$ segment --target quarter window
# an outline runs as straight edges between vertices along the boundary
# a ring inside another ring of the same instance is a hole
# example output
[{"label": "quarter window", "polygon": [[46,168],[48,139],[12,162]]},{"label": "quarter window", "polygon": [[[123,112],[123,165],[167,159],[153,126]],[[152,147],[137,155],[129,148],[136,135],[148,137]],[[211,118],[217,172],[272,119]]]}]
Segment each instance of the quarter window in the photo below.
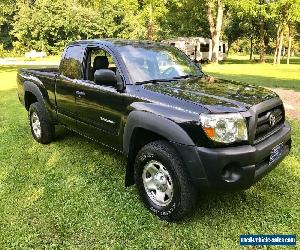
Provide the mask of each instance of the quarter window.
[{"label": "quarter window", "polygon": [[61,70],[61,74],[72,79],[82,79],[82,64],[81,66],[82,58],[82,50],[81,46],[72,46],[68,47],[64,57],[61,62],[60,68]]}]

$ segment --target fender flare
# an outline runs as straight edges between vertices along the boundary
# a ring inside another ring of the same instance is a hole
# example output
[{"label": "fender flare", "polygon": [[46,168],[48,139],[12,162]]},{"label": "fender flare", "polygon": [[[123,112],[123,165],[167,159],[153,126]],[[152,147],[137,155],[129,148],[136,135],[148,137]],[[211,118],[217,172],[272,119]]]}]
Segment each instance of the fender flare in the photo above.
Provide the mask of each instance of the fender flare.
[{"label": "fender flare", "polygon": [[51,111],[48,94],[44,86],[40,80],[33,78],[34,82],[32,81],[27,81],[29,80],[24,81],[24,105],[25,103],[25,93],[28,92],[32,93],[43,106],[45,108],[45,112],[50,120],[51,121],[56,121],[56,117],[52,110]]},{"label": "fender flare", "polygon": [[45,100],[43,95],[40,89],[35,83],[27,81],[25,81],[24,84],[24,96],[26,92],[30,92],[31,93],[35,96],[36,96],[37,100],[45,105]]},{"label": "fender flare", "polygon": [[172,121],[160,116],[148,112],[142,111],[132,111],[127,118],[127,122],[124,129],[123,140],[123,153],[127,156],[127,160],[125,182],[125,186],[127,187],[134,184],[134,160],[132,148],[132,137],[133,133],[136,128],[142,128],[148,130],[157,134],[165,138],[169,141],[175,143],[179,145],[187,145],[194,146],[195,144],[186,132],[178,125]]},{"label": "fender flare", "polygon": [[143,111],[133,111],[128,115],[126,124],[124,129],[123,142],[123,151],[126,156],[128,156],[130,150],[131,140],[134,129],[138,128],[142,128],[148,130],[157,134],[165,138],[171,142],[187,145],[194,146],[194,143],[190,137],[179,125],[172,121],[161,116],[155,115],[155,114]]}]

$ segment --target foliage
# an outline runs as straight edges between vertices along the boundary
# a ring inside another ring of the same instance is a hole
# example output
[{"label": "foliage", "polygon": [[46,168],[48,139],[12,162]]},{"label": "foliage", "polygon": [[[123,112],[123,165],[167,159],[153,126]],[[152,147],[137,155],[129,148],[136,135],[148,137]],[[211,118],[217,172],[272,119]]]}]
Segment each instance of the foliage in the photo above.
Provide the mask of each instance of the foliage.
[{"label": "foliage", "polygon": [[160,22],[165,19],[164,18],[167,12],[166,4],[167,0],[141,0],[140,2],[139,0],[140,8],[140,13],[139,17],[141,22],[143,26],[147,28],[147,38],[151,40],[157,40],[157,37],[158,38],[156,34],[160,31],[160,27],[159,22]]},{"label": "foliage", "polygon": [[[264,178],[247,191],[223,192],[211,194],[199,194],[199,201],[194,214],[180,223],[171,223],[160,221],[146,210],[139,199],[135,187],[125,188],[124,183],[125,160],[118,154],[76,134],[59,131],[56,141],[48,145],[41,145],[32,140],[27,119],[27,114],[16,98],[15,67],[1,67],[0,72],[0,228],[0,245],[2,249],[239,249],[239,234],[289,234],[299,232],[300,176],[299,168],[300,162],[300,125],[299,121],[293,121],[293,148],[291,154],[275,169]],[[280,72],[271,75],[266,71],[266,76],[277,78]]]},{"label": "foliage", "polygon": [[[110,37],[133,39],[146,39],[161,40],[170,38],[195,36],[200,37],[211,37],[209,25],[205,6],[210,5],[214,17],[216,13],[216,0],[91,0],[55,0],[51,1],[45,0],[1,0],[0,5],[0,42],[5,50],[14,50],[14,54],[21,54],[31,49],[44,50],[53,54],[60,52],[69,41],[80,39]],[[300,0],[242,0],[238,1],[230,0],[222,0],[224,8],[223,23],[221,30],[221,39],[228,40],[230,45],[240,40],[249,40],[243,43],[247,48],[239,48],[239,50],[249,51],[251,36],[254,43],[252,48],[257,49],[260,39],[259,30],[259,24],[262,16],[265,30],[264,41],[267,52],[273,52],[276,36],[276,29],[278,21],[285,20],[292,24],[295,38],[299,36],[299,30],[297,24],[300,20]],[[300,45],[293,43],[293,48],[297,49]],[[300,39],[294,39],[296,43]]]},{"label": "foliage", "polygon": [[134,12],[137,8],[135,0],[127,1],[125,6],[119,4],[120,0],[97,1],[93,7],[83,7],[77,2],[73,0],[57,1],[37,0],[34,5],[20,4],[18,14],[15,20],[14,28],[12,33],[25,48],[34,48],[40,50],[46,49],[51,52],[56,52],[64,47],[69,41],[77,40],[101,37],[126,37],[125,31],[133,34],[138,26],[132,26],[128,19],[124,18],[126,12]]},{"label": "foliage", "polygon": [[203,16],[204,10],[204,6],[201,1],[187,0],[176,0],[172,1],[168,1],[167,6],[168,11],[166,14],[165,19],[161,21],[161,32],[159,32],[159,36],[163,39],[166,38],[187,37],[192,36],[199,37],[208,37],[210,36],[208,24],[205,16]]},{"label": "foliage", "polygon": [[0,31],[1,29],[0,36],[0,44],[3,44],[3,48],[6,49],[11,49],[12,47],[13,38],[10,34],[10,30],[12,29],[13,19],[13,18],[15,11],[14,1],[12,0],[4,0],[0,2]]}]

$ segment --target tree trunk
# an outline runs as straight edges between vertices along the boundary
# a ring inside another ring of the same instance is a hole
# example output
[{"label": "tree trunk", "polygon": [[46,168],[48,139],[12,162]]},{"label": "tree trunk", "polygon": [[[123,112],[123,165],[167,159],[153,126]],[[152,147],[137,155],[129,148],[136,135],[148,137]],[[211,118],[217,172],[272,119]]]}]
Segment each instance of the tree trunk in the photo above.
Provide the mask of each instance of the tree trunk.
[{"label": "tree trunk", "polygon": [[219,47],[219,37],[221,36],[218,36],[216,30],[212,35],[212,55],[211,62],[214,63],[218,63]]},{"label": "tree trunk", "polygon": [[227,58],[229,54],[229,52],[230,48],[231,50],[232,43],[228,43],[228,47],[226,52]]},{"label": "tree trunk", "polygon": [[218,63],[219,51],[219,44],[221,31],[223,18],[223,5],[222,0],[217,0],[217,4],[216,8],[217,10],[217,14],[216,21],[213,15],[213,10],[212,1],[207,0],[206,3],[206,12],[210,30],[212,42],[212,53],[211,62],[214,63]]},{"label": "tree trunk", "polygon": [[151,2],[150,1],[149,10],[149,18],[147,30],[147,39],[150,40],[154,40],[155,26],[153,19],[153,7]]},{"label": "tree trunk", "polygon": [[154,27],[154,23],[151,21],[149,21],[148,26],[147,39],[150,40],[154,40],[154,34],[155,30]]},{"label": "tree trunk", "polygon": [[259,31],[260,35],[260,63],[264,63],[265,61],[265,19],[263,15],[261,15],[260,18],[259,22],[260,32]]},{"label": "tree trunk", "polygon": [[289,64],[291,51],[292,39],[291,31],[291,27],[289,24],[288,29],[288,45],[287,60],[287,64]]},{"label": "tree trunk", "polygon": [[278,48],[277,55],[276,64],[280,64],[281,56],[282,52],[283,40],[283,26],[280,31],[279,43]]},{"label": "tree trunk", "polygon": [[276,41],[276,45],[274,55],[273,64],[276,64],[277,63],[277,59],[278,55],[276,54],[278,54],[278,50],[280,35],[281,25],[279,25],[277,29]]},{"label": "tree trunk", "polygon": [[253,35],[251,35],[250,40],[250,61],[252,61],[253,57]]}]

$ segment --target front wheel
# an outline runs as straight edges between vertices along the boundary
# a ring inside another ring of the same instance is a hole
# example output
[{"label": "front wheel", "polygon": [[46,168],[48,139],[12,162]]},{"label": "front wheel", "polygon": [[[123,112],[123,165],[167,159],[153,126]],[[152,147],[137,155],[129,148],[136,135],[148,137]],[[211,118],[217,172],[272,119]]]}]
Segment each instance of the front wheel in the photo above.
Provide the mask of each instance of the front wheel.
[{"label": "front wheel", "polygon": [[45,110],[43,106],[38,102],[37,102],[30,105],[29,110],[28,112],[30,125],[33,138],[38,142],[43,144],[47,144],[51,142],[54,138],[55,132],[55,128],[54,126],[49,119]]},{"label": "front wheel", "polygon": [[173,147],[167,141],[155,141],[144,146],[139,152],[136,158],[135,165],[135,180],[141,198],[148,209],[163,220],[174,221],[181,219],[190,211],[194,204],[195,200],[195,192],[193,186],[188,180],[187,174],[184,169],[184,165]]}]

